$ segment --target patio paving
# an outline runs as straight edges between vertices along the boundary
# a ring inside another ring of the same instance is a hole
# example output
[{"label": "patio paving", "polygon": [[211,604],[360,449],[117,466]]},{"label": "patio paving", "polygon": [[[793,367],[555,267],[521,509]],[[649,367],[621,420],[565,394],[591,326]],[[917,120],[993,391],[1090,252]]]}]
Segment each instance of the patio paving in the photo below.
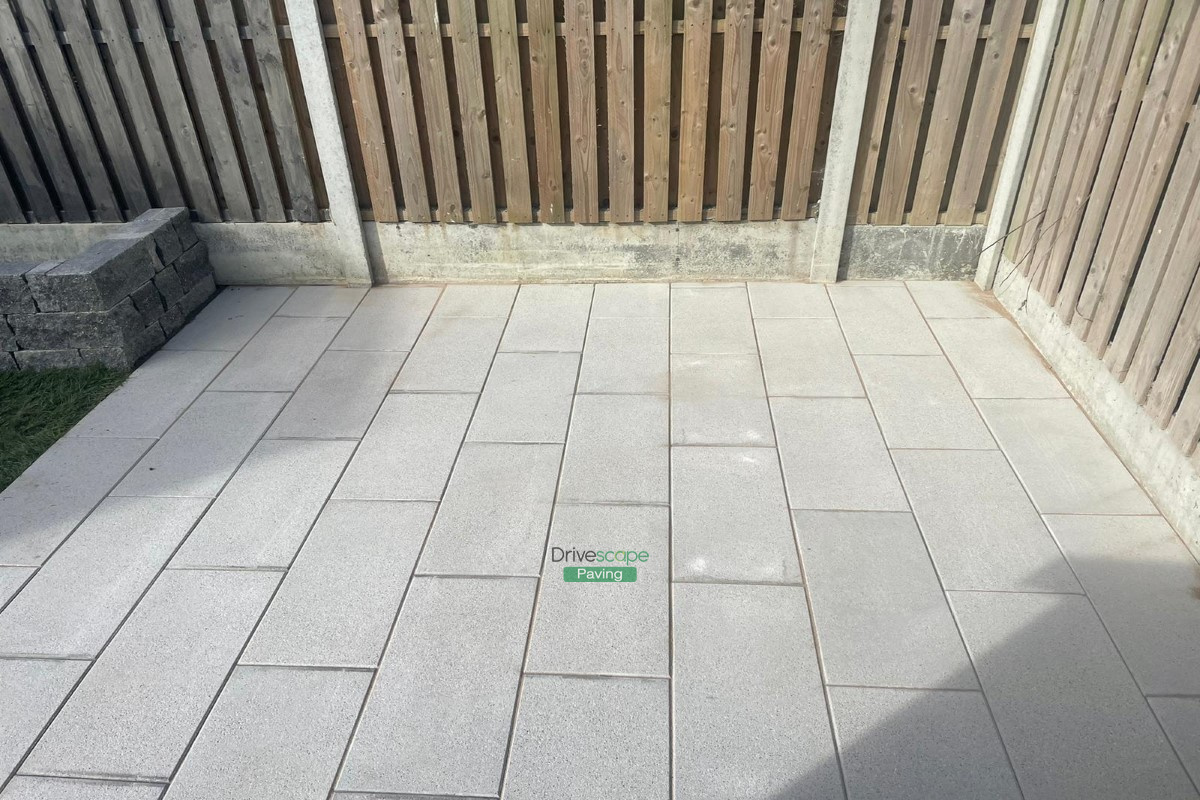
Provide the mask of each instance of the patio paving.
[{"label": "patio paving", "polygon": [[[642,284],[228,289],[0,496],[0,769],[3,800],[201,800],[319,798],[851,798],[1088,798],[1196,798],[1200,771],[1200,566],[1014,325],[970,285],[945,283],[837,284]],[[565,580],[632,564],[619,583]]]}]

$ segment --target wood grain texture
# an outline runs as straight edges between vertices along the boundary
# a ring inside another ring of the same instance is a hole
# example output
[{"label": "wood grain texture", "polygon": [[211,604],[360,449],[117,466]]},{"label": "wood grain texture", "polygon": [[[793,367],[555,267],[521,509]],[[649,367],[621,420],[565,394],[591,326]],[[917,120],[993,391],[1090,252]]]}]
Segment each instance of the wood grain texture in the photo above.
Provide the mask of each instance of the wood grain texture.
[{"label": "wood grain texture", "polygon": [[507,215],[510,223],[527,223],[533,221],[533,215],[527,145],[520,57],[515,6],[511,0],[488,0],[488,10],[493,64],[495,76],[495,93],[502,152]]},{"label": "wood grain texture", "polygon": [[[0,119],[11,120],[10,124],[0,125],[0,141],[14,175],[13,180],[20,189],[32,211],[32,221],[40,223],[55,223],[61,220],[34,157],[34,152],[21,126],[17,123],[17,111],[5,83],[0,80]],[[0,36],[3,36],[3,22],[0,20]],[[25,222],[24,218],[12,221]]]},{"label": "wood grain texture", "polygon": [[801,43],[794,94],[792,120],[786,163],[781,213],[782,219],[795,220],[808,218],[814,160],[820,117],[820,111],[825,85],[825,76],[833,9],[833,0],[810,0],[805,6],[802,24]]},{"label": "wood grain texture", "polygon": [[680,155],[678,201],[678,220],[691,222],[703,219],[704,190],[704,176],[708,106],[708,79],[712,38],[712,0],[685,0],[684,21],[680,128]]},{"label": "wood grain texture", "polygon": [[376,21],[380,56],[380,68],[393,140],[393,151],[401,184],[405,221],[430,222],[432,217],[421,154],[418,122],[408,61],[408,48],[404,35],[399,9],[394,0],[373,0],[373,14]]},{"label": "wood grain texture", "polygon": [[790,51],[792,0],[766,0],[760,54],[760,64],[752,147],[752,156],[748,216],[749,220],[768,220],[774,217],[777,176]]},{"label": "wood grain texture", "polygon": [[871,76],[864,104],[864,113],[851,196],[855,198],[854,221],[859,224],[867,223],[872,205],[875,181],[883,145],[883,139],[891,96],[890,90],[898,53],[906,0],[883,0],[872,56]]},{"label": "wood grain texture", "polygon": [[565,20],[564,27],[567,74],[567,90],[570,125],[572,193],[572,220],[578,223],[600,222],[598,174],[598,138],[597,134],[593,6],[589,0],[567,0],[565,4]]},{"label": "wood grain texture", "polygon": [[716,217],[717,221],[737,221],[741,219],[745,172],[753,35],[754,0],[727,0],[723,39],[723,75],[721,83],[721,98],[717,182]]},{"label": "wood grain texture", "polygon": [[627,0],[608,0],[606,7],[607,34],[606,42],[609,202],[610,222],[625,223],[634,222],[635,182],[635,133],[634,15],[633,4]]},{"label": "wood grain texture", "polygon": [[644,57],[643,61],[644,83],[644,149],[643,220],[647,222],[665,222],[669,219],[671,109],[672,73],[672,6],[665,2],[652,2],[645,5]]},{"label": "wood grain texture", "polygon": [[437,203],[437,218],[443,222],[463,222],[465,217],[459,180],[458,164],[454,144],[454,133],[450,111],[451,100],[448,89],[437,9],[433,3],[420,2],[412,5],[416,44],[428,140],[432,156],[432,164]]},{"label": "wood grain texture", "polygon": [[471,221],[481,223],[491,223],[497,220],[489,138],[477,22],[474,0],[449,0],[455,70],[455,76],[462,123],[466,171],[471,203]]}]

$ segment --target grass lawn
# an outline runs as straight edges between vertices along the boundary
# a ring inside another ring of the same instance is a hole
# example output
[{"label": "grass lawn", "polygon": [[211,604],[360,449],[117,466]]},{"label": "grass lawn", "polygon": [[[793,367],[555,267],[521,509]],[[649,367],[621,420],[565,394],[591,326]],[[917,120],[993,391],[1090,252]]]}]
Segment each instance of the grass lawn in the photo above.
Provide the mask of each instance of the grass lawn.
[{"label": "grass lawn", "polygon": [[97,366],[92,367],[31,372],[25,371],[0,372],[0,490],[4,489],[46,450],[105,397],[125,380],[127,373]]}]

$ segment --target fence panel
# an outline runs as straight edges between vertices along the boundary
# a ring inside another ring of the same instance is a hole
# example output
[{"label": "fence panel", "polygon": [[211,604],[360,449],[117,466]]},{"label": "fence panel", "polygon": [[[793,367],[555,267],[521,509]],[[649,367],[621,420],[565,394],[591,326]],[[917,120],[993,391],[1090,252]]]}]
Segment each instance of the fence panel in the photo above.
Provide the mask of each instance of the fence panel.
[{"label": "fence panel", "polygon": [[287,18],[267,0],[71,0],[0,0],[0,170],[13,198],[0,197],[0,212],[12,222],[114,222],[131,218],[151,206],[189,205],[201,221],[320,221],[325,207],[324,189],[309,140],[306,111],[296,78],[295,58],[285,37]]},{"label": "fence panel", "polygon": [[1200,124],[1200,17],[1195,3],[1178,0],[1118,0],[1104,5],[1075,0],[1067,8],[1018,200],[1006,252],[1013,265],[1048,302],[1156,420],[1191,454],[1200,432],[1200,229]]}]

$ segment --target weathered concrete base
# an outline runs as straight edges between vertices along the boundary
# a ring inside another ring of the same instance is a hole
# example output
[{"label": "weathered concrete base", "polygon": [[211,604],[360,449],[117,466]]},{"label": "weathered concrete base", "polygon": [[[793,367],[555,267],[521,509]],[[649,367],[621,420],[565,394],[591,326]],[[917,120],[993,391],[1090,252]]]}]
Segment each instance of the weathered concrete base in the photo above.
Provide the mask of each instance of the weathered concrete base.
[{"label": "weathered concrete base", "polygon": [[1102,434],[1148,492],[1194,553],[1200,558],[1200,472],[1197,461],[1184,455],[1167,432],[1161,429],[1083,342],[1077,339],[1036,291],[1027,291],[1027,279],[1013,271],[1013,264],[1005,258],[1000,261],[996,282],[996,295],[1056,372]]},{"label": "weathered concrete base", "polygon": [[712,279],[778,279],[807,280],[815,227],[812,221],[793,222],[614,225],[542,225],[452,226],[367,223],[365,231],[373,262],[382,266],[380,278],[387,282],[424,281],[522,281]]},{"label": "weathered concrete base", "polygon": [[[625,225],[462,225],[363,223],[375,283],[430,281],[707,280],[808,280],[817,225],[814,219],[796,222],[684,223]],[[359,257],[346,251],[333,223],[216,223],[193,225],[198,235],[207,245],[218,284],[331,284],[362,283]],[[962,279],[973,276],[985,229],[981,227],[851,226],[845,235],[841,279]],[[120,227],[108,224],[70,225],[0,225],[0,260],[41,260],[69,258]]]},{"label": "weathered concrete base", "polygon": [[986,228],[981,226],[908,226],[857,225],[847,227],[842,247],[841,278],[854,279],[886,279],[893,278],[939,280],[965,280],[975,275]]}]

